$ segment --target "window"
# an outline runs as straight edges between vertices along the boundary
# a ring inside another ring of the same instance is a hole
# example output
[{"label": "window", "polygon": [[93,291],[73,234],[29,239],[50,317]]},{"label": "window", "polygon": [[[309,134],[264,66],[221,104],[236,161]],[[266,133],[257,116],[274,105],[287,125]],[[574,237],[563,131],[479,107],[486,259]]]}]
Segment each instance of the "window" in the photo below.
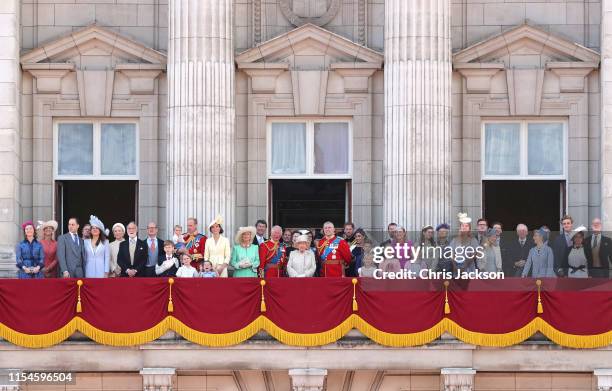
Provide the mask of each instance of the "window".
[{"label": "window", "polygon": [[350,125],[348,121],[344,120],[275,120],[270,122],[268,127],[269,175],[276,178],[322,177],[333,178],[349,178],[352,170],[351,155],[352,151]]},{"label": "window", "polygon": [[136,123],[131,121],[122,121],[104,120],[100,121],[80,120],[62,120],[55,123],[54,154],[54,170],[57,179],[137,179],[138,171],[138,140]]},{"label": "window", "polygon": [[566,172],[567,149],[566,134],[566,123],[561,121],[552,121],[535,120],[531,121],[514,121],[484,122],[482,144],[484,157],[482,167],[483,179],[510,179],[514,178],[545,179],[564,179]]}]

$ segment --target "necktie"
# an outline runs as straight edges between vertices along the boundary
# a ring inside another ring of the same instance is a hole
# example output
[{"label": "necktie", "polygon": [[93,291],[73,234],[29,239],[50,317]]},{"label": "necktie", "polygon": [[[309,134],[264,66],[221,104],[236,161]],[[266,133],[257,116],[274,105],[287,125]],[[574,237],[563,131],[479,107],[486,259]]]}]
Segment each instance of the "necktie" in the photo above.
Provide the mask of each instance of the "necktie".
[{"label": "necktie", "polygon": [[520,243],[521,247],[524,246],[525,242],[525,240],[520,240]]},{"label": "necktie", "polygon": [[78,242],[76,234],[71,234],[73,239],[73,241],[78,247]]},{"label": "necktie", "polygon": [[151,239],[151,251],[154,252],[155,252],[156,247],[155,243],[156,241],[155,239]]},{"label": "necktie", "polygon": [[598,235],[594,235],[593,243],[592,248],[596,248],[598,245]]}]

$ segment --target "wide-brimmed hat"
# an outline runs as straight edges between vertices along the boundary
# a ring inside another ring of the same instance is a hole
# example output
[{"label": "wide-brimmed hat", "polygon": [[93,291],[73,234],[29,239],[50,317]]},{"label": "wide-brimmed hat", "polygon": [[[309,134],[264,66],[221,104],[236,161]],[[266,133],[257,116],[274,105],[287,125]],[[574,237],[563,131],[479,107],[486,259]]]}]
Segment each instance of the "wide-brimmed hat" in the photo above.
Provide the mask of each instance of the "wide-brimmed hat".
[{"label": "wide-brimmed hat", "polygon": [[212,226],[216,224],[220,226],[221,227],[224,222],[222,217],[219,215],[217,215],[213,221],[212,220],[208,226],[209,231],[212,227]]},{"label": "wide-brimmed hat", "polygon": [[309,243],[310,241],[307,235],[301,235],[297,237],[295,241],[296,244],[302,242]]},{"label": "wide-brimmed hat", "polygon": [[252,238],[254,238],[256,234],[256,228],[253,226],[248,226],[244,227],[240,227],[237,232],[235,236],[235,241],[236,245],[241,243],[241,238],[243,234],[248,232],[251,233]]},{"label": "wide-brimmed hat", "polygon": [[102,221],[97,217],[93,215],[90,215],[90,218],[89,223],[92,227],[96,227],[101,230],[100,231],[104,232],[107,237],[109,234],[109,230],[105,228],[105,227]]},{"label": "wide-brimmed hat", "polygon": [[54,230],[52,231],[56,231],[58,227],[58,225],[57,221],[53,220],[46,221],[40,221],[40,219],[37,223],[37,227],[36,228],[42,231],[43,230],[48,227],[50,227]]}]

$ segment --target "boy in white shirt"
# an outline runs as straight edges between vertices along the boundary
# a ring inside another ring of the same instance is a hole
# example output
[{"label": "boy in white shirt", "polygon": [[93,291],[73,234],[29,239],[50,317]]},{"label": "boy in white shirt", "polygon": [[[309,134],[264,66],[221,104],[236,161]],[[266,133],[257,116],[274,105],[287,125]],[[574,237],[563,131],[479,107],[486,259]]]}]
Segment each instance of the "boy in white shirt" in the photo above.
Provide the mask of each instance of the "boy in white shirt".
[{"label": "boy in white shirt", "polygon": [[194,267],[191,266],[192,257],[187,253],[183,253],[180,257],[182,265],[178,270],[175,277],[198,277],[199,273]]},{"label": "boy in white shirt", "polygon": [[166,277],[175,276],[176,272],[179,267],[179,261],[174,255],[174,244],[170,241],[165,241],[163,247],[165,255],[159,257],[155,270],[156,275],[162,277]]}]

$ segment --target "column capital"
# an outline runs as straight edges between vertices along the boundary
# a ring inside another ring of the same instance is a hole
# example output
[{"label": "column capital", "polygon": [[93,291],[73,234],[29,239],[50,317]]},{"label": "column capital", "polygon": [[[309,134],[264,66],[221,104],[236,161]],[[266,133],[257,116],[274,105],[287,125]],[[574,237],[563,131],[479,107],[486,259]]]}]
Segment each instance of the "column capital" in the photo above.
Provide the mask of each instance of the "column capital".
[{"label": "column capital", "polygon": [[173,368],[143,368],[140,372],[143,378],[143,391],[172,391],[172,384],[173,376],[176,374],[176,370]]},{"label": "column capital", "polygon": [[290,369],[288,373],[291,379],[292,387],[292,391],[323,391],[327,374],[327,369],[309,368],[305,369]]},{"label": "column capital", "polygon": [[607,369],[595,369],[593,374],[597,379],[597,391],[612,391],[612,367]]},{"label": "column capital", "polygon": [[441,368],[441,391],[472,391],[474,386],[474,379],[476,372],[473,368]]}]

